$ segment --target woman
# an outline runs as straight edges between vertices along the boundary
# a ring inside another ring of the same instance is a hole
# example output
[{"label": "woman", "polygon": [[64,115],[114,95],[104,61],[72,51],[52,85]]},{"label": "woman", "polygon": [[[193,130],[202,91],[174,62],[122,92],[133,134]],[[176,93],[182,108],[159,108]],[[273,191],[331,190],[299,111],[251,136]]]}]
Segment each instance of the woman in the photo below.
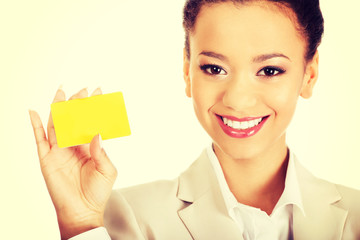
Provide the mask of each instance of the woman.
[{"label": "woman", "polygon": [[[286,144],[286,129],[294,113],[298,97],[309,98],[318,76],[318,49],[323,31],[323,21],[318,2],[313,0],[302,1],[188,0],[184,9],[184,26],[186,34],[186,43],[184,51],[184,76],[187,96],[193,99],[194,109],[200,123],[213,140],[212,146],[205,150],[190,168],[173,181],[163,181],[111,192],[112,185],[116,177],[116,171],[101,146],[101,136],[96,136],[89,146],[61,149],[57,147],[51,116],[48,125],[48,137],[44,132],[41,121],[35,112],[30,112],[35,135],[43,174],[56,210],[62,238],[87,239],[108,239],[108,234],[114,239],[360,239],[360,233],[360,192],[317,179],[303,168]],[[54,102],[65,101],[64,91],[58,90]],[[87,97],[86,90],[82,90],[70,99]],[[92,95],[102,94],[98,88]]]}]

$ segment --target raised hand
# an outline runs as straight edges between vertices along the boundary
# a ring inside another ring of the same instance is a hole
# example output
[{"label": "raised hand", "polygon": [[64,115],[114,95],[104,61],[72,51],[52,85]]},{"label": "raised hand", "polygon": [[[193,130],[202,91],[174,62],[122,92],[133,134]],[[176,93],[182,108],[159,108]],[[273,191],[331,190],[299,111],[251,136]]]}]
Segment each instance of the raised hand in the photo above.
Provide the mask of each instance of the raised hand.
[{"label": "raised hand", "polygon": [[[62,239],[67,239],[80,233],[103,225],[103,216],[106,204],[110,196],[113,184],[117,175],[117,171],[107,156],[101,145],[101,135],[94,136],[90,144],[66,148],[59,148],[57,144],[55,132],[51,114],[49,118],[46,135],[42,122],[38,114],[34,111],[29,111],[32,125],[34,131],[41,168],[47,187],[56,210],[61,236]],[[57,92],[53,102],[65,101],[65,94],[60,88]],[[87,90],[83,89],[69,99],[84,98],[88,96]],[[102,94],[100,89],[96,89],[92,95],[97,95]]]}]

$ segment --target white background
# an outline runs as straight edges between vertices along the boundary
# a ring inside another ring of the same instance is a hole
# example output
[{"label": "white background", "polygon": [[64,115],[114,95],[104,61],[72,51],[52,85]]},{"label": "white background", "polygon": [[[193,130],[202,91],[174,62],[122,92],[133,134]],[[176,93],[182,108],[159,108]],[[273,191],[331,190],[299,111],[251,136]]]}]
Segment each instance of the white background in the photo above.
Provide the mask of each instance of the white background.
[{"label": "white background", "polygon": [[[104,141],[104,147],[119,171],[116,188],[164,178],[174,178],[190,164],[210,142],[194,116],[191,100],[185,97],[182,75],[183,30],[181,24],[182,0],[173,1],[165,0],[132,0],[84,1],[13,0],[0,2],[0,33],[1,125],[1,155],[0,239],[59,239],[55,213],[39,168],[35,143],[28,115],[28,108],[39,112],[43,120],[47,122],[50,104],[58,86],[62,85],[68,97],[85,86],[91,91],[100,85],[105,93],[123,91],[132,131],[132,136]],[[288,132],[288,142],[303,163],[316,175],[329,180],[360,189],[359,117],[360,89],[359,52],[360,35],[358,30],[360,2],[356,0],[332,1],[322,0],[322,8],[326,23],[325,35],[320,51],[320,77],[312,99],[300,101],[297,112]]]}]

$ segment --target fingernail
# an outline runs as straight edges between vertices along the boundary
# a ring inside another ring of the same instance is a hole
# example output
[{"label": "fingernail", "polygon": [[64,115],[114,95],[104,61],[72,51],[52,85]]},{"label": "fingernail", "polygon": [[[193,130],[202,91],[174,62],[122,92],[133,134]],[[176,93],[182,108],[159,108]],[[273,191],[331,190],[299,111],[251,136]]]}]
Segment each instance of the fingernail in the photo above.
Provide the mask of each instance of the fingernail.
[{"label": "fingernail", "polygon": [[100,149],[103,149],[102,140],[102,138],[100,134],[98,134],[99,138],[99,141]]},{"label": "fingernail", "polygon": [[63,90],[63,84],[61,84],[60,86],[59,84],[58,90]]}]

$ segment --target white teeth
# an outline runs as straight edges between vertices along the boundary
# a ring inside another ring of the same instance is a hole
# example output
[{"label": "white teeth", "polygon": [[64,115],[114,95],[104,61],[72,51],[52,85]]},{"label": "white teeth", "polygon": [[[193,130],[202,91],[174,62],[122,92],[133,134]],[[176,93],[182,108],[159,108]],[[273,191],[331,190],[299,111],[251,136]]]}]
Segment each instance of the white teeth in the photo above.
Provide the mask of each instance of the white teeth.
[{"label": "white teeth", "polygon": [[245,129],[249,128],[249,122],[241,122],[240,125],[240,129]]},{"label": "white teeth", "polygon": [[239,130],[243,130],[254,127],[255,126],[259,124],[262,120],[262,118],[254,119],[256,120],[247,121],[243,121],[241,122],[228,119],[224,117],[222,119],[225,125],[226,125],[232,128]]},{"label": "white teeth", "polygon": [[257,126],[257,122],[254,120],[250,121],[249,122],[249,128],[251,128],[255,126],[256,124]]},{"label": "white teeth", "polygon": [[242,123],[241,123],[237,121],[233,121],[232,127],[236,129],[239,129],[240,128]]},{"label": "white teeth", "polygon": [[224,123],[227,125],[228,123],[228,119],[227,118],[223,118]]}]

